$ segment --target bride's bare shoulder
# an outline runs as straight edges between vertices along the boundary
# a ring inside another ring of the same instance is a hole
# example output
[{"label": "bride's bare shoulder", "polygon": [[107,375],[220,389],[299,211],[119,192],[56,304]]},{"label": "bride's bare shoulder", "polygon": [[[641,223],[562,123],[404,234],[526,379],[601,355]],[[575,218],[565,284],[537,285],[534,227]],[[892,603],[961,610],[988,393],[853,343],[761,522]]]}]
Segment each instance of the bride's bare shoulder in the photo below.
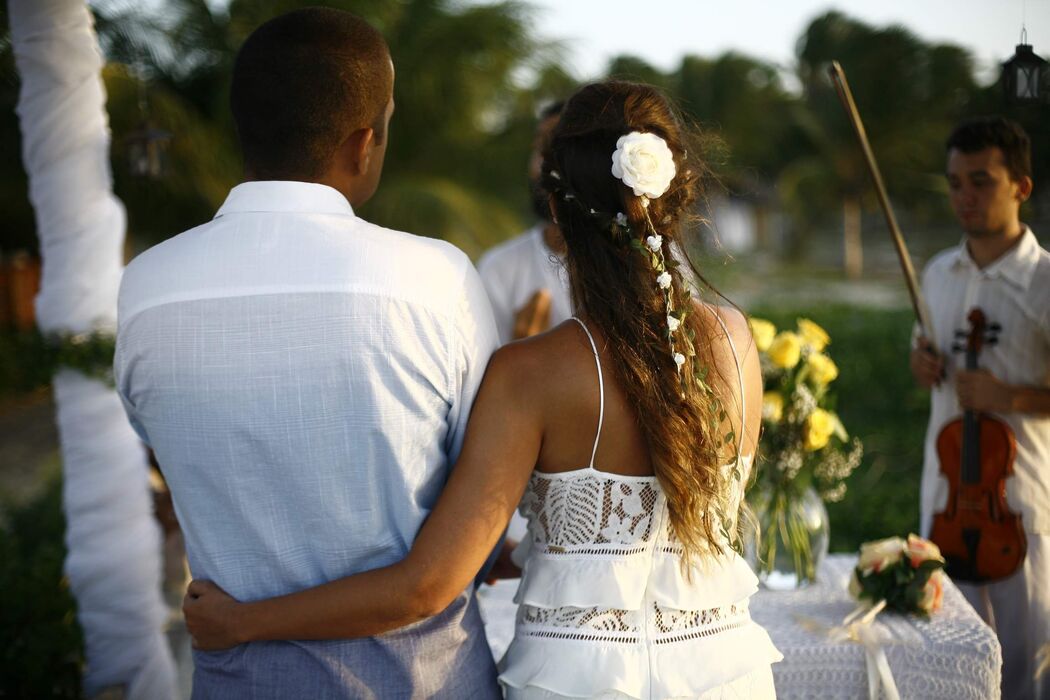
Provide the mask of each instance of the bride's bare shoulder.
[{"label": "bride's bare shoulder", "polygon": [[593,354],[588,341],[579,324],[571,319],[543,333],[504,345],[495,352],[489,366],[489,372],[497,372],[512,376],[511,384],[519,391],[535,394],[574,380],[585,367],[594,368]]},{"label": "bride's bare shoulder", "polygon": [[709,336],[714,347],[727,346],[726,331],[741,356],[745,354],[748,347],[753,341],[749,325],[745,314],[737,308],[729,305],[720,305],[699,301],[694,301],[693,306]]}]

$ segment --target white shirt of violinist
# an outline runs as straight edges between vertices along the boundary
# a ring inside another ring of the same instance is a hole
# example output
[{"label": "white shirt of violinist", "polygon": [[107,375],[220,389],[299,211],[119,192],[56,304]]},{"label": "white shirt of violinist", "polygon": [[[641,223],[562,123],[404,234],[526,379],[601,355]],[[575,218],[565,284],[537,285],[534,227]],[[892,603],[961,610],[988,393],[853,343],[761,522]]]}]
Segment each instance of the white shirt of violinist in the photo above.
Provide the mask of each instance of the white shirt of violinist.
[{"label": "white shirt of violinist", "polygon": [[[921,533],[928,538],[934,513],[944,510],[948,494],[948,483],[941,474],[935,441],[944,425],[961,415],[954,382],[955,371],[965,368],[965,353],[951,350],[958,331],[970,331],[967,316],[972,307],[980,307],[989,324],[999,324],[998,342],[982,346],[977,365],[1003,381],[1013,385],[1050,386],[1050,252],[1040,246],[1033,232],[1027,228],[1018,244],[989,266],[981,270],[972,259],[964,242],[932,258],[923,273],[922,286],[932,317],[936,349],[945,357],[946,379],[932,389],[930,417],[925,441],[924,464],[921,485]],[[996,415],[1012,427],[1018,444],[1013,477],[1007,479],[1007,499],[1010,509],[1021,514],[1026,533],[1050,534],[1050,416],[1019,413]]]}]

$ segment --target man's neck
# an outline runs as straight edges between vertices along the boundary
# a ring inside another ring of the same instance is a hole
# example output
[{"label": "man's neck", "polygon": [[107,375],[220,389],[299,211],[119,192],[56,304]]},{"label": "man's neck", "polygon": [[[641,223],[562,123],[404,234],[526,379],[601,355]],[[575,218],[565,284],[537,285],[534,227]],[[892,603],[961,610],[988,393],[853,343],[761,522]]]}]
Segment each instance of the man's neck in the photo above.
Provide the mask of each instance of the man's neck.
[{"label": "man's neck", "polygon": [[243,174],[241,182],[250,182],[274,180],[278,181],[301,182],[324,185],[336,190],[345,197],[353,208],[364,202],[354,202],[355,194],[353,188],[347,186],[346,180],[326,174],[318,177],[308,177],[292,174],[276,174],[270,177],[258,177],[251,170],[246,168]]},{"label": "man's neck", "polygon": [[967,236],[966,246],[970,256],[976,265],[982,269],[992,264],[1013,248],[1021,239],[1026,229],[1024,225],[1018,221],[1005,229],[1002,235],[976,237],[972,236]]}]

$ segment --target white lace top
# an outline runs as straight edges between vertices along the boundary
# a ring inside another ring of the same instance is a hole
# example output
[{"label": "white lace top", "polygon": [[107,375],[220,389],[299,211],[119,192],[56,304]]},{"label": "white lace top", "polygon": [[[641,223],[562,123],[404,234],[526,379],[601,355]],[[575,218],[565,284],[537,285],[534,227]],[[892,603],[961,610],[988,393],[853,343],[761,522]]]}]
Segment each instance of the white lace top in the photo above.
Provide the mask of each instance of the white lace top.
[{"label": "white lace top", "polygon": [[[750,619],[747,600],[757,589],[757,579],[746,563],[734,553],[697,563],[688,581],[680,568],[682,549],[671,531],[665,497],[655,477],[619,475],[595,470],[594,464],[604,411],[604,390],[599,363],[598,370],[602,407],[590,465],[583,469],[553,474],[533,472],[518,510],[528,521],[528,535],[514,555],[524,570],[515,600],[519,605],[514,639],[500,664],[500,681],[508,687],[541,689],[565,696],[586,698],[607,694],[619,694],[638,699],[695,697],[782,658],[763,629]],[[746,473],[750,460],[742,459],[740,465]]]}]

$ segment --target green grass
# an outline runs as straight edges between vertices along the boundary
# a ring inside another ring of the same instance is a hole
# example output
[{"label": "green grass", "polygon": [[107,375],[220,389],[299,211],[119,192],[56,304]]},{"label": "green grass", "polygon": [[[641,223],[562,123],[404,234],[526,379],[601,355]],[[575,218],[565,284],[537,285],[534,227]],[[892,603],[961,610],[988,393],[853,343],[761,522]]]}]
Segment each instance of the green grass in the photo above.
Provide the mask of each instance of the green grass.
[{"label": "green grass", "polygon": [[910,310],[891,310],[836,306],[790,310],[753,308],[752,315],[768,319],[781,328],[793,328],[797,318],[806,317],[823,326],[833,339],[827,351],[839,366],[841,373],[833,386],[837,399],[837,411],[850,433],[863,441],[866,450],[863,462],[847,482],[848,491],[843,501],[827,505],[831,522],[831,551],[855,551],[862,542],[892,535],[905,535],[918,529],[919,482],[922,464],[924,435],[928,416],[928,394],[914,385],[908,366],[909,341],[913,317]]},{"label": "green grass", "polygon": [[4,522],[0,524],[0,586],[5,600],[0,607],[0,698],[77,698],[81,696],[81,669],[83,662],[83,644],[81,632],[75,617],[76,607],[62,570],[65,553],[63,537],[65,525],[61,509],[61,483],[57,478],[50,480],[42,494],[29,503],[4,509]]}]

